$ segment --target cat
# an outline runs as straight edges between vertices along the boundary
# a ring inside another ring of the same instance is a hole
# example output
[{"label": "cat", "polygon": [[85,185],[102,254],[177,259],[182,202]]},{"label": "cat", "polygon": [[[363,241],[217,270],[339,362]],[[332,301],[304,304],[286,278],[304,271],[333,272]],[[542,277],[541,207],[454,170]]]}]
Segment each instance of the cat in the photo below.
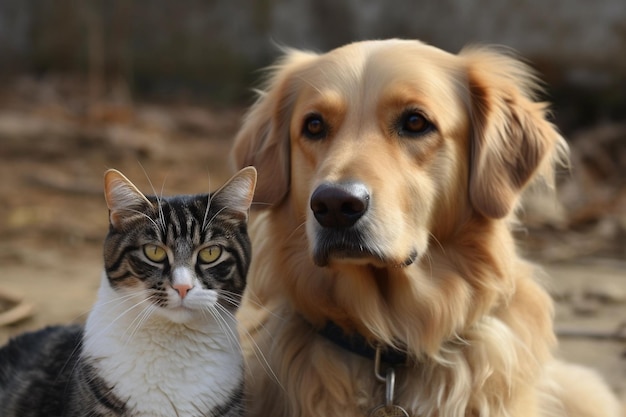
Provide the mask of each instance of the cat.
[{"label": "cat", "polygon": [[240,171],[215,193],[172,197],[144,196],[120,171],[108,170],[105,175],[105,197],[109,211],[109,232],[104,243],[104,270],[96,301],[84,325],[55,326],[16,337],[0,350],[0,417],[147,416],[240,416],[244,413],[243,383],[243,363],[234,316],[246,283],[246,276],[251,257],[251,246],[247,231],[247,220],[256,182],[256,170],[251,166]]}]

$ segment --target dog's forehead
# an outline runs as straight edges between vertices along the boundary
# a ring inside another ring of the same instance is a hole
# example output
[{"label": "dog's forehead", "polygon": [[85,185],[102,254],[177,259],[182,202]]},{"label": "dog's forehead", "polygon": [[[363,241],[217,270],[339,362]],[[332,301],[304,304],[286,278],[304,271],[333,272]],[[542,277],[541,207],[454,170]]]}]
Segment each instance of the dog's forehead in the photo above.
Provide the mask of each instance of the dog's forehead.
[{"label": "dog's forehead", "polygon": [[379,97],[390,91],[400,91],[406,87],[412,92],[427,97],[439,97],[452,95],[459,79],[463,78],[463,61],[457,56],[417,41],[394,41],[372,41],[355,43],[331,51],[320,56],[303,69],[299,78],[305,82],[304,90],[316,92],[321,96],[334,96],[339,95],[360,100],[369,94]]},{"label": "dog's forehead", "polygon": [[362,42],[349,45],[319,56],[298,74],[299,86],[296,90],[296,119],[301,113],[344,114],[354,112],[374,114],[382,114],[387,111],[396,112],[408,107],[419,108],[428,115],[434,115],[451,121],[439,120],[451,126],[458,118],[460,110],[465,109],[463,88],[459,88],[466,78],[462,58],[416,41],[405,41],[395,42],[379,41],[381,42]]}]

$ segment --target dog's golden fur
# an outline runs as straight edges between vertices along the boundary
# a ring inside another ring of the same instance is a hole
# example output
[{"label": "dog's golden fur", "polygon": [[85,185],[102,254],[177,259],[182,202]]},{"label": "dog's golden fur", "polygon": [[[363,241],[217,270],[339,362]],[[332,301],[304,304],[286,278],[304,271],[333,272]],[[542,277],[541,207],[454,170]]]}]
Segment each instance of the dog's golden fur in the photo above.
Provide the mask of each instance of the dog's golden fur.
[{"label": "dog's golden fur", "polygon": [[[248,400],[252,416],[362,416],[384,401],[384,386],[374,376],[374,362],[341,348],[317,333],[330,319],[348,333],[357,331],[373,344],[395,346],[409,352],[410,364],[397,369],[395,401],[413,416],[612,416],[618,413],[616,400],[591,371],[572,368],[551,358],[556,342],[552,326],[552,305],[548,295],[536,282],[537,270],[518,255],[511,232],[514,212],[523,189],[538,178],[551,183],[555,163],[566,159],[567,145],[546,119],[546,105],[535,101],[537,82],[527,67],[507,54],[488,48],[467,48],[456,56],[416,41],[390,40],[354,43],[321,55],[292,50],[272,69],[267,86],[249,112],[232,151],[237,167],[253,165],[260,171],[255,200],[263,210],[252,224],[254,254],[247,291],[239,315],[248,367]],[[310,207],[311,195],[320,184],[359,181],[371,193],[367,212],[355,226],[366,239],[360,254],[337,247],[322,248],[319,225]],[[569,378],[570,370],[586,375]],[[414,115],[406,128],[406,114]],[[313,114],[312,132],[306,129]]]}]

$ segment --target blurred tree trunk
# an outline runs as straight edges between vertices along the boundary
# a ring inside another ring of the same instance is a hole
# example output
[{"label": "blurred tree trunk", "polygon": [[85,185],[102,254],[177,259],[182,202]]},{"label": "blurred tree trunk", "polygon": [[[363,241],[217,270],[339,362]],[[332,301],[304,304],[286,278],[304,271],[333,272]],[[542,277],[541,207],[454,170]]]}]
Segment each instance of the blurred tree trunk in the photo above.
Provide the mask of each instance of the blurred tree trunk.
[{"label": "blurred tree trunk", "polygon": [[133,5],[132,0],[115,0],[113,4],[112,23],[111,25],[112,31],[111,35],[110,48],[111,53],[109,57],[111,71],[110,76],[112,93],[115,99],[127,102],[131,100],[133,66],[132,53],[132,37]]},{"label": "blurred tree trunk", "polygon": [[117,0],[110,2],[103,0],[87,0],[83,5],[83,19],[86,27],[88,96],[91,103],[96,103],[106,98],[114,101],[126,103],[130,101],[130,84],[132,77],[131,29],[133,8],[130,0]]},{"label": "blurred tree trunk", "polygon": [[82,4],[87,33],[87,63],[88,95],[89,103],[92,104],[96,103],[102,99],[105,87],[105,45],[102,0],[89,0]]},{"label": "blurred tree trunk", "polygon": [[82,3],[77,0],[42,0],[31,3],[33,16],[32,24],[30,26],[31,52],[34,70],[44,73],[52,69],[58,71],[64,71],[71,72],[76,70],[80,64],[82,30],[81,25],[81,13]]}]

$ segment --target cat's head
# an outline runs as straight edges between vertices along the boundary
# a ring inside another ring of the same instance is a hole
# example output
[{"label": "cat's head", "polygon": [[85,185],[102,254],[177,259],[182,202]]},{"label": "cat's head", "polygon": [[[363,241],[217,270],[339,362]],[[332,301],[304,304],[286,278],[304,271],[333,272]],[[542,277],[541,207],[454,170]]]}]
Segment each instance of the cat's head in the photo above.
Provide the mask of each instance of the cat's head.
[{"label": "cat's head", "polygon": [[105,271],[110,285],[119,295],[133,300],[152,314],[156,313],[174,322],[185,322],[194,317],[209,317],[217,312],[234,312],[238,306],[246,281],[246,276],[251,257],[251,245],[247,230],[248,213],[256,184],[256,169],[248,166],[236,174],[215,193],[167,197],[143,195],[122,173],[109,169],[105,174],[105,197],[109,211],[109,231],[104,244]]}]

